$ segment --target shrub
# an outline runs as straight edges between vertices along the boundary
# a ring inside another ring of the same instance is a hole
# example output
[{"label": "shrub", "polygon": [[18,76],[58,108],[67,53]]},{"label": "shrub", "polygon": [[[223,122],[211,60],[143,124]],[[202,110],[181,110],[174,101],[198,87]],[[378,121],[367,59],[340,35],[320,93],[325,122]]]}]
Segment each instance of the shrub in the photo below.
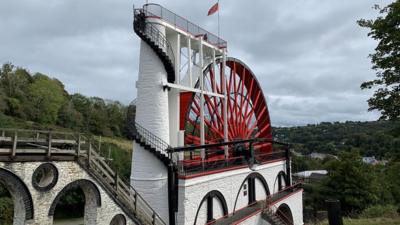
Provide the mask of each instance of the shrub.
[{"label": "shrub", "polygon": [[397,207],[393,205],[374,205],[376,206],[372,206],[366,209],[361,213],[361,217],[369,218],[386,217],[394,217],[398,216],[397,209]]},{"label": "shrub", "polygon": [[13,220],[13,215],[14,213],[13,208],[14,210],[13,204],[13,200],[9,197],[0,197],[0,224],[12,224]]}]

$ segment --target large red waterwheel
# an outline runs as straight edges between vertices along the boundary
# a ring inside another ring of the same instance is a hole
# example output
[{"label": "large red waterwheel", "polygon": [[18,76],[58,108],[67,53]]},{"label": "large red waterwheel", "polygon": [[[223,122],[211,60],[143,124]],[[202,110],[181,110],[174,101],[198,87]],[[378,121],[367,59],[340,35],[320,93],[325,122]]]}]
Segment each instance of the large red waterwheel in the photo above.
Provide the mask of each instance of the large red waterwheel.
[{"label": "large red waterwheel", "polygon": [[[254,138],[272,138],[269,114],[265,98],[261,88],[253,72],[242,62],[234,58],[227,58],[225,73],[228,99],[227,104],[228,140],[244,140]],[[181,122],[180,126],[181,130],[185,130],[185,144],[200,145],[200,93],[181,93]],[[204,94],[205,141],[206,144],[218,143],[224,140],[224,127],[223,98],[208,95]],[[203,71],[204,81],[204,91],[223,94],[222,60],[218,60],[215,67],[211,64]],[[272,151],[272,147],[270,143],[254,143],[254,149],[266,153]],[[195,88],[199,88],[199,80]]]}]

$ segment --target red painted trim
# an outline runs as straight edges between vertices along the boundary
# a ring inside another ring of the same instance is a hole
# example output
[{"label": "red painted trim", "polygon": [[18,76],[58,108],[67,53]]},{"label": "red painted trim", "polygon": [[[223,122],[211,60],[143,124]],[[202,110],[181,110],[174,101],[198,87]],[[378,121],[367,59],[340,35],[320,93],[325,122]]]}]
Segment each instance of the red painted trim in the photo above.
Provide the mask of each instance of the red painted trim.
[{"label": "red painted trim", "polygon": [[261,209],[259,210],[258,210],[255,212],[239,220],[234,222],[232,225],[236,225],[242,222],[243,222],[248,219],[258,214],[263,210]]},{"label": "red painted trim", "polygon": [[224,172],[235,170],[245,168],[247,167],[247,165],[243,165],[243,166],[232,167],[218,170],[211,171],[199,173],[191,175],[183,176],[178,176],[179,179],[185,179],[183,180],[190,179],[203,176],[214,174]]},{"label": "red painted trim", "polygon": [[[191,175],[181,175],[177,177],[180,179],[181,179],[185,180],[199,177],[224,172],[240,169],[248,167],[246,166],[248,165],[243,165],[241,166],[233,167],[217,170],[204,172]],[[285,161],[286,159],[284,158],[279,159],[262,162],[261,165],[264,165],[268,163],[272,163],[281,161]]]},{"label": "red painted trim", "polygon": [[282,161],[286,161],[286,158],[281,158],[279,159],[278,159],[266,161],[261,162],[261,165],[265,165],[265,164],[277,162]]},{"label": "red painted trim", "polygon": [[[243,207],[239,209],[237,209],[233,212],[227,215],[221,217],[216,220],[206,224],[207,225],[209,225],[234,215],[234,214],[239,212],[241,210],[251,206],[258,203],[254,203]],[[254,216],[261,212],[262,212],[263,209],[260,209],[256,211],[232,223],[232,225],[237,225]],[[275,204],[278,202],[282,201],[287,198],[303,190],[301,187],[300,189],[270,204],[271,205]],[[292,188],[298,185],[298,183],[296,184],[291,186],[284,189],[280,191],[275,193],[276,194]],[[270,197],[274,196],[272,195],[268,196]]]},{"label": "red painted trim", "polygon": [[[234,211],[235,212],[230,213],[219,218],[214,221],[207,223],[205,224],[207,225],[212,224],[214,223],[230,217],[232,216],[239,211],[246,208],[255,205],[253,204],[257,204],[257,202],[250,204]],[[247,217],[251,217],[250,215]],[[254,212],[255,213],[258,211]]]},{"label": "red painted trim", "polygon": [[293,193],[287,195],[282,198],[270,203],[270,205],[273,205],[286,199],[297,193],[301,191],[303,191],[303,190],[301,187],[300,189],[294,192],[291,192]]},{"label": "red painted trim", "polygon": [[149,18],[160,19],[161,21],[162,18],[158,16],[147,16],[144,18]]}]

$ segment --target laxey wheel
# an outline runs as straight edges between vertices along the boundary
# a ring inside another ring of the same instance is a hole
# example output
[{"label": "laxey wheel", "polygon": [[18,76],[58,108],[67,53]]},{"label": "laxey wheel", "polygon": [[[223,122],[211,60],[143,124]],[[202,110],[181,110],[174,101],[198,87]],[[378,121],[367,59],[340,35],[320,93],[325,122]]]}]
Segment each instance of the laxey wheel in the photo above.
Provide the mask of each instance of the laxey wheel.
[{"label": "laxey wheel", "polygon": [[[227,58],[225,71],[228,100],[227,107],[228,137],[228,141],[239,140],[244,140],[254,138],[272,138],[270,119],[266,101],[261,88],[253,72],[242,62],[234,58]],[[185,130],[185,144],[200,145],[200,93],[185,92],[181,94],[180,130]],[[221,142],[224,140],[223,98],[216,97],[204,94],[205,143],[209,144]],[[218,59],[214,68],[212,63],[203,71],[204,81],[204,91],[223,94],[222,75],[222,60]],[[257,152],[268,153],[272,151],[272,147],[270,143],[254,143],[254,148]],[[197,81],[196,88],[199,88],[201,82]]]}]

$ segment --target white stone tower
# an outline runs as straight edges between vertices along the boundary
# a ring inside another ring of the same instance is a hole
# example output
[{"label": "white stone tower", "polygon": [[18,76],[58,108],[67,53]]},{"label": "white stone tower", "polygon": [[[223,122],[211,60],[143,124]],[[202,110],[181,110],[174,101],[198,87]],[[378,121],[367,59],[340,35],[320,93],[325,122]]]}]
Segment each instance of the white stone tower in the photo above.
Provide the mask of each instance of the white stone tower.
[{"label": "white stone tower", "polygon": [[156,224],[180,224],[184,225],[213,223],[218,224],[272,224],[276,221],[297,225],[302,224],[302,189],[291,181],[290,158],[287,146],[275,147],[276,143],[272,139],[271,126],[266,101],[261,88],[253,72],[240,60],[226,56],[227,43],[219,37],[156,4],[146,4],[143,8],[135,9],[134,30],[141,39],[139,73],[137,84],[136,127],[131,176],[131,184],[157,213],[160,219]]}]

